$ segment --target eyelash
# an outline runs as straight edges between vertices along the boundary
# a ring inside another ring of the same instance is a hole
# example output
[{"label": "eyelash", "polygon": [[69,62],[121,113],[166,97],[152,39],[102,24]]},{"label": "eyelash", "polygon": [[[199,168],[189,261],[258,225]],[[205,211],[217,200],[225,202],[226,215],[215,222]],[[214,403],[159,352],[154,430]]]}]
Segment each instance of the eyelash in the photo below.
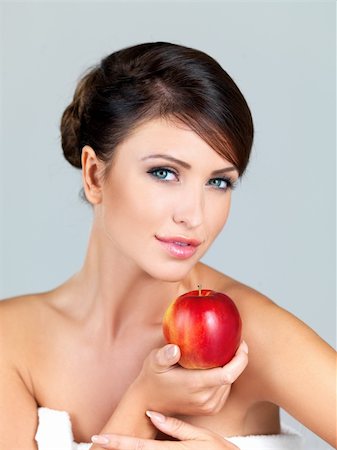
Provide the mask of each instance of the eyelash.
[{"label": "eyelash", "polygon": [[[169,182],[173,180],[167,180],[156,175],[156,173],[161,172],[166,172],[168,174],[174,174],[175,177],[178,178],[178,175],[176,171],[170,168],[164,167],[156,167],[147,171],[147,174],[148,173],[159,181],[162,182]],[[219,177],[217,178],[213,178],[209,180],[209,182],[211,181],[220,180],[220,182],[224,181],[226,183],[226,187],[224,188],[212,185],[211,186],[218,190],[223,191],[231,190],[235,189],[237,183],[230,178],[228,177]]]}]

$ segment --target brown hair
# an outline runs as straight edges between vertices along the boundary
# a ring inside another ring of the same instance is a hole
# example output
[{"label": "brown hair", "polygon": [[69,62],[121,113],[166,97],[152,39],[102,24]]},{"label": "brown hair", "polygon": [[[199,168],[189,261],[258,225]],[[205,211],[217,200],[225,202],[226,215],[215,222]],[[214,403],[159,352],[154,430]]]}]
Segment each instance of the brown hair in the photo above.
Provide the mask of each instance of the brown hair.
[{"label": "brown hair", "polygon": [[102,59],[101,63],[93,68],[82,78],[77,87],[72,101],[63,114],[61,122],[61,135],[63,152],[67,160],[75,167],[81,168],[81,154],[83,146],[90,145],[95,151],[98,158],[107,163],[111,162],[114,150],[130,133],[137,126],[144,121],[160,117],[177,119],[187,125],[215,150],[236,166],[241,176],[244,172],[248,163],[253,140],[253,123],[249,108],[241,92],[232,79],[213,58],[198,50],[166,42],[155,42],[141,44],[120,50]]}]

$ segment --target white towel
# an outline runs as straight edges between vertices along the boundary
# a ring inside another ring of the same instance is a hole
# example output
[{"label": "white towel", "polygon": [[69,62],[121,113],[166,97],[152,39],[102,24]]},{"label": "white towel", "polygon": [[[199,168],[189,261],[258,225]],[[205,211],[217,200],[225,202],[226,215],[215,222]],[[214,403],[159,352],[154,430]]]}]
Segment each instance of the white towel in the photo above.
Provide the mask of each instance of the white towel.
[{"label": "white towel", "polygon": [[226,438],[229,441],[236,445],[242,450],[300,450],[304,449],[304,440],[302,436],[294,430],[288,426],[282,424],[281,429],[281,434],[273,435],[259,435],[241,436]]},{"label": "white towel", "polygon": [[87,450],[91,447],[92,443],[78,443],[74,442],[72,427],[69,414],[65,411],[60,411],[42,407],[38,409],[39,424],[35,438],[38,444],[38,450]]},{"label": "white towel", "polygon": [[[35,439],[37,440],[39,450],[88,450],[92,444],[88,443],[78,443],[74,442],[71,421],[69,415],[66,411],[59,411],[43,407],[38,409],[39,423]],[[240,450],[299,450],[303,449],[303,438],[293,430],[286,426],[282,426],[282,433],[278,435],[266,435],[242,436],[226,438],[240,448]]]}]

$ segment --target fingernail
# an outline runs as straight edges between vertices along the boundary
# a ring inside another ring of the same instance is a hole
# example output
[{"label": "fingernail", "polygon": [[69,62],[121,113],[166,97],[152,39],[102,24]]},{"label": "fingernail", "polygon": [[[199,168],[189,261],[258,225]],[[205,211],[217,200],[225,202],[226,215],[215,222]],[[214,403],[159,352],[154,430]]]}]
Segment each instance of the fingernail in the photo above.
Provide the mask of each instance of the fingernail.
[{"label": "fingernail", "polygon": [[107,436],[99,435],[95,435],[91,437],[91,441],[95,444],[103,444],[101,445],[109,444],[109,438]]},{"label": "fingernail", "polygon": [[248,346],[246,342],[244,341],[242,341],[241,347],[244,352],[248,354]]},{"label": "fingernail", "polygon": [[166,346],[165,351],[165,355],[167,359],[171,360],[175,358],[177,354],[178,350],[177,346],[173,344],[171,345]]},{"label": "fingernail", "polygon": [[149,418],[161,423],[165,422],[166,419],[165,416],[160,413],[148,410],[147,412],[146,410],[146,414]]}]

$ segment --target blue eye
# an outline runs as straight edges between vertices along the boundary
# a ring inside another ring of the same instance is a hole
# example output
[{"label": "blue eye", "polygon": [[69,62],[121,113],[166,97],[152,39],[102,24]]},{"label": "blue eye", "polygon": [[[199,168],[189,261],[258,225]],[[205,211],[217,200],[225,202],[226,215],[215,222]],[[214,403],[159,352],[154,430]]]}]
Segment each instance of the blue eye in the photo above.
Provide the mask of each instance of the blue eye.
[{"label": "blue eye", "polygon": [[155,168],[148,171],[152,176],[160,180],[167,181],[177,180],[177,176],[175,172],[169,169],[165,168]]},{"label": "blue eye", "polygon": [[208,183],[209,185],[218,189],[223,190],[232,189],[233,187],[233,183],[230,179],[222,178],[212,178],[214,179],[210,179]]}]

